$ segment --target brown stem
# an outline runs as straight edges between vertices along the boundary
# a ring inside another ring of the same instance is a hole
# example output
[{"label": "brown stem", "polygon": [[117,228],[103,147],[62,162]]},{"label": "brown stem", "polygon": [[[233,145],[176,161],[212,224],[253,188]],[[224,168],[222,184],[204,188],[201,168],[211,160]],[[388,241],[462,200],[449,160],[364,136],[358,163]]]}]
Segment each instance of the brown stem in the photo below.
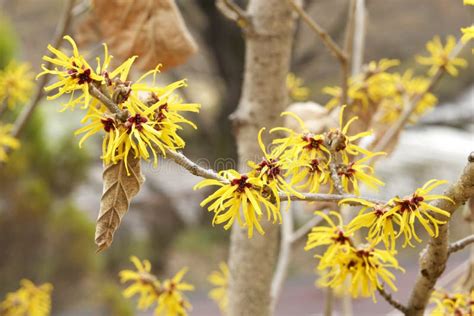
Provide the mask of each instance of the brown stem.
[{"label": "brown stem", "polygon": [[458,241],[454,242],[449,245],[448,254],[449,255],[463,249],[474,242],[474,234],[469,236],[468,236]]},{"label": "brown stem", "polygon": [[380,288],[377,288],[378,291],[381,296],[391,305],[395,308],[403,313],[406,313],[407,311],[407,307],[402,304],[398,301],[392,297],[392,294],[386,292],[384,288],[384,287]]},{"label": "brown stem", "polygon": [[[422,316],[435,285],[438,279],[444,271],[449,254],[449,248],[448,237],[449,233],[447,224],[440,226],[438,237],[431,237],[427,248],[424,250],[420,259],[420,271],[409,298],[406,315],[411,316]],[[469,156],[467,165],[464,169],[459,179],[447,189],[444,195],[452,199],[454,203],[444,200],[435,200],[432,205],[447,211],[452,214],[471,197],[474,196],[474,151]],[[439,220],[443,220],[442,215],[433,215]]]}]

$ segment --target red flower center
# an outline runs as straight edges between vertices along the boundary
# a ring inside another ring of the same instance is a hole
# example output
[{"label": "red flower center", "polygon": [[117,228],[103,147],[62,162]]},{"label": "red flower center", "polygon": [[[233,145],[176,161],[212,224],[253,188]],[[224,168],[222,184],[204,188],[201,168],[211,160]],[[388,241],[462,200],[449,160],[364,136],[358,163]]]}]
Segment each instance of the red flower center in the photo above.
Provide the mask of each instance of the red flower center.
[{"label": "red flower center", "polygon": [[109,131],[115,130],[115,121],[111,118],[105,118],[100,120],[103,125],[103,127],[106,132],[111,132]]},{"label": "red flower center", "polygon": [[128,129],[127,132],[130,133],[132,129],[133,125],[138,131],[142,131],[144,129],[143,128],[142,124],[147,122],[148,120],[147,118],[140,115],[141,114],[136,114],[135,116],[129,117],[126,123],[124,124],[127,129]]},{"label": "red flower center", "polygon": [[74,79],[78,79],[78,84],[91,83],[93,80],[90,75],[91,75],[91,69],[85,69],[82,65],[81,70],[83,71],[78,71],[78,67],[74,61],[71,65],[75,68],[68,70],[68,74]]},{"label": "red flower center", "polygon": [[248,176],[244,175],[242,175],[241,178],[232,179],[231,184],[232,185],[238,186],[237,191],[241,193],[245,191],[245,188],[250,188],[252,187],[251,183],[247,182],[248,178]]}]

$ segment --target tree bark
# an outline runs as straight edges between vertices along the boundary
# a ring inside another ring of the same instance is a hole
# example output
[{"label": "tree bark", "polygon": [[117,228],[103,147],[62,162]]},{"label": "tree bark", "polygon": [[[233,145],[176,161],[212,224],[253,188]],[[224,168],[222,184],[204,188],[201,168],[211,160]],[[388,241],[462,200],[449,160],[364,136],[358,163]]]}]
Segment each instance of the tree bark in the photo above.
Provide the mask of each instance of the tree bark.
[{"label": "tree bark", "polygon": [[[422,254],[420,258],[420,269],[410,296],[407,308],[406,316],[421,316],[423,315],[434,287],[438,279],[444,272],[449,255],[449,226],[446,224],[439,227],[439,237],[431,237],[427,247]],[[454,204],[444,200],[438,200],[434,202],[435,206],[451,213],[451,215],[470,198],[474,195],[474,152],[472,152],[468,159],[468,163],[465,168],[458,181],[451,185],[443,194],[453,200]],[[435,217],[439,219],[444,219],[437,215]]]},{"label": "tree bark", "polygon": [[[281,125],[282,121],[280,115],[287,105],[286,76],[289,70],[294,23],[292,17],[291,11],[286,1],[280,0],[251,0],[246,11],[252,21],[252,25],[245,34],[246,48],[244,78],[241,98],[237,109],[232,116],[238,148],[239,165],[244,169],[247,160],[261,160],[262,154],[257,142],[257,135],[260,127],[271,127]],[[277,258],[279,225],[267,222],[265,217],[261,222],[266,233],[263,237],[257,234],[251,239],[247,239],[247,231],[235,224],[232,230],[229,263],[230,268],[229,311],[229,316],[267,316],[272,314],[270,292],[274,268]]]}]

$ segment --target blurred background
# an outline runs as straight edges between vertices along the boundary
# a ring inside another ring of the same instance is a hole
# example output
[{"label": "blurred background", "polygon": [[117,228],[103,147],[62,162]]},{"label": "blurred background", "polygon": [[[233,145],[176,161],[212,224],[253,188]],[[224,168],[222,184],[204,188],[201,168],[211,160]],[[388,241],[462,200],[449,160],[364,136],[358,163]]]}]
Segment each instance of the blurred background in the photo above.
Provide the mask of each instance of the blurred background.
[{"label": "blurred background", "polygon": [[[95,253],[94,230],[102,189],[100,151],[100,137],[90,140],[81,151],[73,133],[80,125],[81,114],[77,111],[58,112],[60,103],[42,101],[22,136],[22,147],[12,155],[6,168],[0,168],[0,297],[17,288],[21,278],[28,278],[38,283],[49,282],[54,283],[53,302],[54,315],[136,315],[134,304],[122,297],[117,274],[119,270],[132,267],[128,259],[132,255],[151,260],[154,271],[161,277],[173,275],[181,266],[190,266],[186,279],[195,284],[197,290],[190,295],[194,315],[219,315],[218,308],[207,297],[207,275],[227,258],[229,233],[220,227],[211,227],[210,215],[198,206],[205,192],[192,190],[193,185],[200,180],[172,164],[163,161],[156,170],[146,163],[143,168],[147,179],[144,188],[134,200],[115,237],[112,247],[100,254]],[[236,158],[235,144],[228,116],[238,104],[243,69],[244,43],[240,29],[217,11],[212,0],[193,1],[177,0],[178,5],[187,25],[198,45],[199,51],[184,64],[166,71],[159,79],[160,84],[187,77],[189,84],[183,95],[188,101],[202,103],[201,114],[192,117],[199,127],[197,131],[185,128],[186,155],[203,164],[225,168]],[[459,78],[444,77],[435,91],[440,100],[438,107],[402,135],[399,145],[392,155],[378,164],[379,177],[387,183],[381,194],[386,197],[405,194],[432,178],[454,180],[463,168],[468,153],[474,149],[474,61],[469,49],[465,49],[462,56],[469,61],[469,68],[461,70]],[[436,34],[460,36],[459,28],[473,23],[473,10],[463,6],[461,0],[409,0],[383,1],[369,0],[365,61],[392,58],[401,59],[401,69],[416,67],[414,55],[424,52],[426,42]],[[42,56],[51,40],[64,3],[58,0],[1,0],[0,5],[0,69],[13,59],[32,63],[34,72],[39,72]],[[310,99],[324,105],[328,98],[320,91],[325,85],[339,85],[339,66],[317,38],[304,24],[298,23],[295,36],[292,72],[302,78],[311,91]],[[301,244],[294,253],[289,275],[277,315],[313,315],[320,311],[325,292],[314,287],[314,260],[312,254],[303,252]],[[307,12],[326,28],[337,41],[343,42],[349,0],[311,0],[306,3]],[[403,300],[415,274],[418,255],[423,245],[403,250],[400,259],[407,272],[399,275],[399,292],[394,296]],[[365,314],[381,314],[392,310],[382,299],[374,306],[370,299],[354,301],[356,310]],[[457,225],[451,238],[458,239],[470,232],[459,211],[451,225]],[[462,262],[466,255],[456,254],[451,260],[448,270]],[[76,22],[70,32],[74,36],[80,28]]]}]

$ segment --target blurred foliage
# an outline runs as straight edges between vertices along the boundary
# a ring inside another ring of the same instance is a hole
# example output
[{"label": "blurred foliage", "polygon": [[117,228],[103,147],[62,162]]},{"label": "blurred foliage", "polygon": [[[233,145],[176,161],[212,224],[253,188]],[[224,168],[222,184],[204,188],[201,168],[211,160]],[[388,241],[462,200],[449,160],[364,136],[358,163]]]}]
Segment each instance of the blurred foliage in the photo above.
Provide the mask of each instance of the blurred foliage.
[{"label": "blurred foliage", "polygon": [[0,13],[0,69],[3,69],[7,64],[13,57],[15,53],[17,46],[17,41],[14,35],[13,28],[9,21]]}]

